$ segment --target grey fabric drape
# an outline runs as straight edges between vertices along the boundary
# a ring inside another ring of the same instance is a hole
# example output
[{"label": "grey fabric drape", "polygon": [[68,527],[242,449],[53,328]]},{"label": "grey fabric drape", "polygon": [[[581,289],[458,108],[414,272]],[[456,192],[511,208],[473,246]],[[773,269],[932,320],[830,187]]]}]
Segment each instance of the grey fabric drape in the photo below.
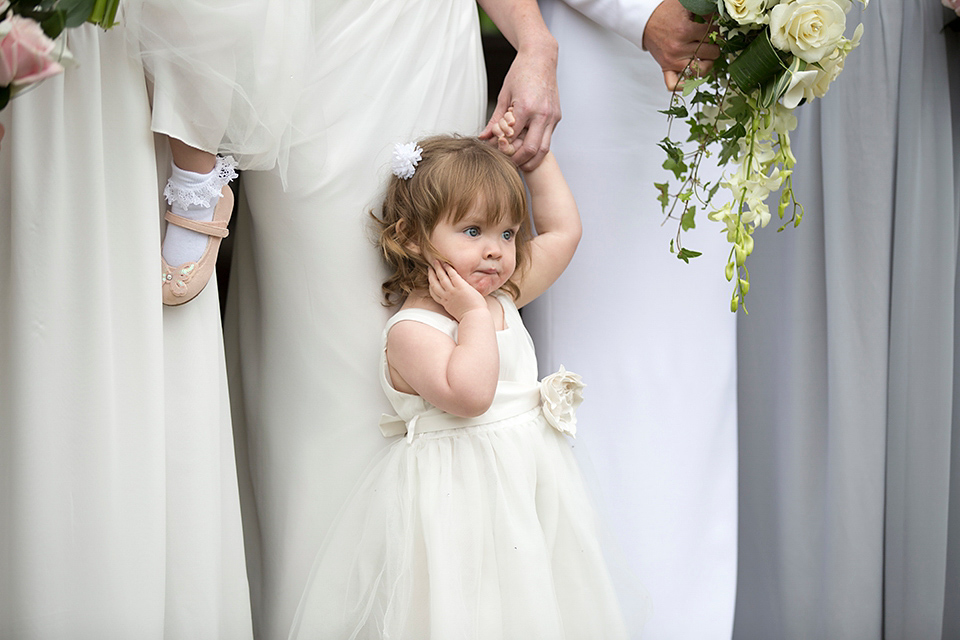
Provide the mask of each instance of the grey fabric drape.
[{"label": "grey fabric drape", "polygon": [[960,412],[953,402],[960,379],[960,341],[956,341],[960,304],[957,272],[958,219],[960,212],[960,48],[956,33],[942,28],[948,16],[938,0],[873,0],[865,11],[855,6],[847,20],[865,23],[862,45],[848,58],[845,71],[824,99],[798,109],[800,124],[793,138],[798,165],[793,184],[807,213],[800,227],[777,234],[771,228],[760,234],[750,263],[752,287],[739,328],[740,475],[740,551],[735,639],[960,639]]}]

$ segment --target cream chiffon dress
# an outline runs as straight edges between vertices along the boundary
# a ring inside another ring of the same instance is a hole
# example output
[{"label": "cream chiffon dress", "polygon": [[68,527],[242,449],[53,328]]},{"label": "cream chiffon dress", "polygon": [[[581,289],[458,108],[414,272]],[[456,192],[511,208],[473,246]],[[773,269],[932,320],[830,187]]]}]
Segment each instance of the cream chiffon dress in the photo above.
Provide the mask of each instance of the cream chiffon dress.
[{"label": "cream chiffon dress", "polygon": [[240,509],[215,281],[187,306],[164,310],[160,297],[160,182],[169,173],[169,160],[156,158],[167,142],[154,138],[144,69],[123,25],[106,32],[87,25],[67,32],[67,44],[79,64],[16,97],[0,115],[7,133],[0,144],[0,637],[15,639],[182,640],[251,638],[251,620],[240,524]]},{"label": "cream chiffon dress", "polygon": [[242,483],[241,492],[256,634],[262,640],[286,639],[310,569],[330,525],[368,463],[384,444],[373,426],[388,407],[377,377],[380,335],[390,313],[381,303],[380,285],[386,276],[367,221],[382,196],[394,144],[441,132],[478,133],[484,120],[485,82],[476,5],[472,0],[352,0],[338,3],[321,3],[307,94],[293,117],[293,128],[303,140],[291,146],[286,177],[277,171],[244,173],[226,323],[229,372]]},{"label": "cream chiffon dress", "polygon": [[403,309],[392,317],[382,335],[379,374],[381,385],[397,415],[380,419],[384,435],[401,434],[364,475],[318,554],[297,614],[290,639],[427,639],[610,640],[627,637],[615,594],[599,546],[595,521],[570,444],[560,429],[569,427],[570,393],[561,393],[563,374],[543,380],[555,402],[542,404],[534,347],[511,297],[497,294],[504,311],[505,328],[496,333],[500,356],[499,380],[492,406],[482,415],[466,419],[446,413],[417,396],[399,392],[392,386],[386,358],[386,339],[391,328],[401,321],[420,322],[457,340],[458,323],[447,316],[421,309]]}]

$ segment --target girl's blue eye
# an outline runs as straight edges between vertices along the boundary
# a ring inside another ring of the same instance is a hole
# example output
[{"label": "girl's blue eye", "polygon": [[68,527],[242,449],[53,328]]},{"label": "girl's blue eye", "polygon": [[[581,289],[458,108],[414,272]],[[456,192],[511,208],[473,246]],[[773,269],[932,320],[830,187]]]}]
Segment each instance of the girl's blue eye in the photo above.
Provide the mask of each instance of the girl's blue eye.
[{"label": "girl's blue eye", "polygon": [[509,241],[510,240],[514,237],[516,232],[512,230],[508,230],[503,232],[503,237],[504,239]]},{"label": "girl's blue eye", "polygon": [[480,234],[480,230],[476,227],[469,227],[464,231],[468,236],[473,237],[478,237]]}]

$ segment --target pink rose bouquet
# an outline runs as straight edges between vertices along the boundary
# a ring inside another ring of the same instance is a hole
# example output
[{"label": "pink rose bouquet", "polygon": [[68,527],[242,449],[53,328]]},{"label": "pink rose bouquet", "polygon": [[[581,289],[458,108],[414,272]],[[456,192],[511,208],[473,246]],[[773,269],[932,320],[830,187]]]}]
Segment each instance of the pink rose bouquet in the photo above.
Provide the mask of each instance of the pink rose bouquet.
[{"label": "pink rose bouquet", "polygon": [[15,89],[44,79],[62,72],[63,68],[55,58],[54,51],[56,47],[54,43],[43,31],[40,25],[34,20],[17,15],[10,15],[0,23],[0,85],[9,86]]},{"label": "pink rose bouquet", "polygon": [[56,39],[65,28],[76,27],[87,20],[108,29],[114,23],[120,0],[0,0],[0,109],[4,108],[12,96],[24,87],[63,72],[64,68],[61,62],[71,58],[64,45],[55,43]]}]

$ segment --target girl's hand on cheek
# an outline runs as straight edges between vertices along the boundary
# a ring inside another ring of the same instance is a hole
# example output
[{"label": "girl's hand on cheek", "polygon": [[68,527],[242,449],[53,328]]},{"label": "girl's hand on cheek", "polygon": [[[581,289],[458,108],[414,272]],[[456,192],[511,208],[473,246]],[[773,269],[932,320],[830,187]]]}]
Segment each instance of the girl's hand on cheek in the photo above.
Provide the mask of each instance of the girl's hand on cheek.
[{"label": "girl's hand on cheek", "polygon": [[428,273],[430,296],[459,322],[467,312],[477,309],[487,309],[487,305],[482,295],[462,278],[453,267],[435,260]]}]

